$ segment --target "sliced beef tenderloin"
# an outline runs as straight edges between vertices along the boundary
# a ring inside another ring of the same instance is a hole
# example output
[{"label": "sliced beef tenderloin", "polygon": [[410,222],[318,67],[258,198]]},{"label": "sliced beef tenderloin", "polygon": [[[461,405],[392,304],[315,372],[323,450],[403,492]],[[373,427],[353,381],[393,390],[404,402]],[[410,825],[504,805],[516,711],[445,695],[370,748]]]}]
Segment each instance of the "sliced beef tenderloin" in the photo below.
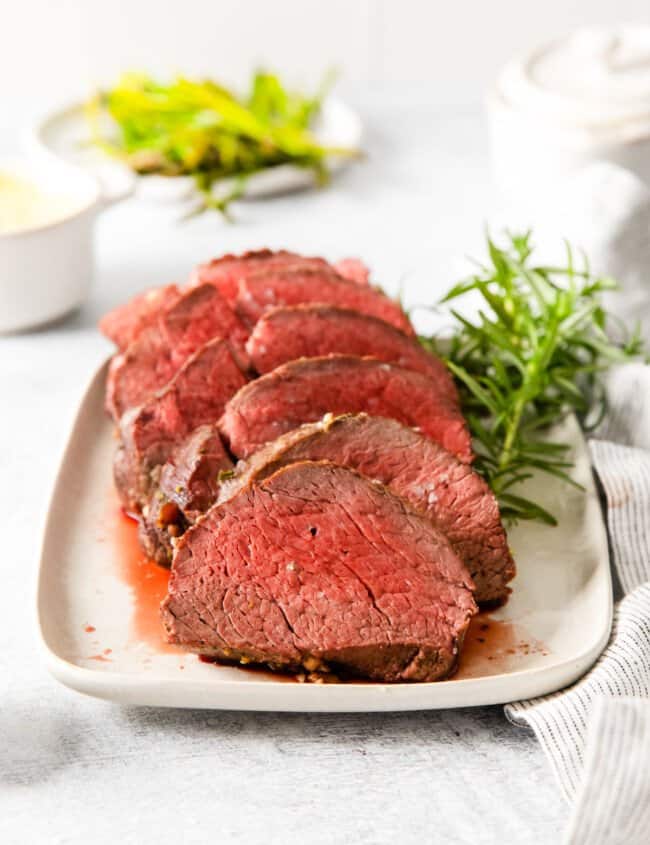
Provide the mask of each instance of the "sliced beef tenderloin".
[{"label": "sliced beef tenderloin", "polygon": [[148,557],[163,565],[170,566],[173,550],[173,541],[182,535],[186,529],[190,525],[213,504],[218,496],[223,477],[232,474],[233,464],[224,447],[215,425],[201,425],[175,447],[169,459],[155,476],[155,486],[148,503],[143,507],[140,522],[140,541]]},{"label": "sliced beef tenderloin", "polygon": [[171,307],[182,294],[177,286],[172,284],[164,287],[154,288],[139,295],[124,305],[118,307],[107,314],[100,320],[99,325],[100,331],[108,338],[114,342],[119,349],[124,350],[135,340],[142,330],[155,322],[162,311]]},{"label": "sliced beef tenderloin", "polygon": [[285,250],[275,251],[268,249],[255,250],[239,255],[229,254],[198,266],[190,276],[189,286],[206,283],[216,286],[224,298],[232,304],[236,300],[240,281],[257,272],[296,266],[307,268],[329,268],[326,259],[315,257],[306,257]]},{"label": "sliced beef tenderloin", "polygon": [[302,462],[282,469],[258,484],[248,486],[226,504],[214,507],[177,543],[168,594],[160,610],[169,641],[198,653],[245,662],[254,661],[292,670],[324,668],[381,681],[433,681],[445,677],[454,669],[467,627],[475,609],[470,575],[441,532],[394,494],[349,469],[327,463]]},{"label": "sliced beef tenderloin", "polygon": [[334,355],[327,357],[297,360],[281,366],[251,383],[237,393],[228,403],[219,426],[234,455],[244,458],[266,443],[306,422],[315,422],[328,413],[339,414],[365,412],[374,416],[391,418],[413,427],[418,427],[426,435],[456,455],[466,464],[472,461],[471,439],[464,419],[457,406],[437,390],[430,380],[421,374],[371,358]]},{"label": "sliced beef tenderloin", "polygon": [[228,339],[242,367],[248,367],[248,357],[244,347],[248,333],[243,324],[213,286],[205,284],[184,293],[170,308],[159,315],[155,323],[142,331],[126,351],[116,356],[111,362],[107,382],[106,408],[117,421],[126,410],[140,404],[169,381],[187,358],[209,340],[216,337]]},{"label": "sliced beef tenderloin", "polygon": [[125,507],[137,514],[148,499],[152,489],[152,471],[168,460],[175,446],[199,426],[216,421],[223,411],[226,402],[248,381],[237,364],[228,343],[220,338],[209,342],[189,358],[167,385],[143,404],[126,412],[120,420],[119,429],[121,444],[116,455],[114,467],[115,482]]},{"label": "sliced beef tenderloin", "polygon": [[254,368],[258,373],[266,373],[289,361],[304,357],[320,357],[335,353],[362,356],[369,356],[419,372],[431,379],[440,393],[446,394],[453,403],[458,403],[458,395],[451,373],[440,359],[425,351],[417,341],[380,319],[347,309],[326,305],[301,305],[273,309],[263,316],[256,325],[247,343],[247,350]]},{"label": "sliced beef tenderloin", "polygon": [[250,484],[272,474],[281,467],[304,460],[327,460],[349,467],[387,486],[425,515],[445,534],[468,569],[476,586],[475,598],[480,604],[502,602],[509,593],[508,582],[514,577],[515,569],[495,497],[483,479],[467,465],[439,445],[410,428],[394,420],[360,414],[328,418],[290,431],[256,452],[248,459],[238,464],[236,474],[224,483],[219,494],[219,502],[225,501]]},{"label": "sliced beef tenderloin", "polygon": [[399,305],[378,289],[346,280],[330,268],[291,268],[268,270],[251,275],[240,281],[236,309],[244,321],[253,326],[269,309],[279,306],[291,306],[310,303],[336,305],[379,318],[412,336],[415,332],[408,318]]}]

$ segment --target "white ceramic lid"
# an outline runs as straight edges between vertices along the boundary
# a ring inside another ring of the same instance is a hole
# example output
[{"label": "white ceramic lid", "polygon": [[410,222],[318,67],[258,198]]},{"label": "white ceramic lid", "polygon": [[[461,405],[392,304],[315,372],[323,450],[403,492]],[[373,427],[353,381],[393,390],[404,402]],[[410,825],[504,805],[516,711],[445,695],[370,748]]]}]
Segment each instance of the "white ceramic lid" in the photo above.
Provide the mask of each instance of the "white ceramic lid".
[{"label": "white ceramic lid", "polygon": [[620,26],[608,29],[584,29],[540,47],[506,65],[498,78],[494,94],[502,107],[524,114],[549,128],[554,126],[600,133],[638,133],[642,126],[650,132],[650,27]]}]

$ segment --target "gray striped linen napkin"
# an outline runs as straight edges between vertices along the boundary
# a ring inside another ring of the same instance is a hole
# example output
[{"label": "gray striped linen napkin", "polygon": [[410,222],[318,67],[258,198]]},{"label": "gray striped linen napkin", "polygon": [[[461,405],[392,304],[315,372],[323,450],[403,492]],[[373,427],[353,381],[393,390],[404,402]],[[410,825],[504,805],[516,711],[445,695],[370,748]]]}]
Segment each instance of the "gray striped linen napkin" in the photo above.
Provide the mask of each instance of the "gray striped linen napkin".
[{"label": "gray striped linen napkin", "polygon": [[601,657],[586,675],[570,687],[555,694],[507,705],[504,711],[512,723],[533,729],[549,760],[566,799],[575,803],[566,841],[569,845],[623,845],[648,845],[650,841],[650,367],[635,363],[615,368],[608,380],[609,411],[607,418],[589,444],[593,465],[602,485],[606,507],[616,602],[611,637]]}]

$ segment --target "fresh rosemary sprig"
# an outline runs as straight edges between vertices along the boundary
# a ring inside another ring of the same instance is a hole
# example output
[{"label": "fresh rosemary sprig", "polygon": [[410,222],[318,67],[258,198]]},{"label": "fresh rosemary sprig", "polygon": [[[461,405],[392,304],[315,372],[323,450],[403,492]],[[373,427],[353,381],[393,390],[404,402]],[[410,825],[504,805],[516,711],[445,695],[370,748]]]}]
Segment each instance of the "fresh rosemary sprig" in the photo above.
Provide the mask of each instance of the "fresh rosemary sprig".
[{"label": "fresh rosemary sprig", "polygon": [[617,342],[610,335],[611,322],[602,305],[602,293],[617,286],[611,278],[592,276],[586,259],[576,268],[573,253],[568,245],[566,267],[536,266],[531,260],[531,233],[508,236],[506,247],[500,248],[488,236],[489,265],[480,268],[478,273],[454,286],[440,302],[449,303],[470,292],[480,295],[483,305],[474,321],[452,309],[456,324],[450,345],[443,346],[433,338],[420,338],[426,348],[444,357],[460,388],[462,405],[478,452],[475,467],[487,480],[499,500],[503,517],[508,520],[533,519],[556,525],[554,516],[534,502],[517,494],[517,485],[539,470],[575,484],[570,475],[569,445],[550,442],[542,435],[545,429],[574,411],[585,428],[595,426],[604,413],[606,397],[599,377],[610,365],[639,355],[643,349],[638,330]]},{"label": "fresh rosemary sprig", "polygon": [[[167,84],[141,74],[125,74],[113,88],[95,95],[86,105],[86,115],[94,143],[108,153],[119,157],[138,173],[156,173],[169,176],[189,175],[193,177],[202,200],[199,211],[210,208],[226,213],[229,203],[242,195],[249,175],[279,165],[289,163],[312,171],[319,184],[327,180],[327,158],[331,156],[351,157],[360,155],[357,150],[327,147],[318,143],[310,128],[332,81],[330,74],[314,97],[290,92],[273,73],[258,72],[253,77],[249,93],[241,98],[215,82],[178,78]],[[106,130],[106,114],[117,131],[116,138]]]}]

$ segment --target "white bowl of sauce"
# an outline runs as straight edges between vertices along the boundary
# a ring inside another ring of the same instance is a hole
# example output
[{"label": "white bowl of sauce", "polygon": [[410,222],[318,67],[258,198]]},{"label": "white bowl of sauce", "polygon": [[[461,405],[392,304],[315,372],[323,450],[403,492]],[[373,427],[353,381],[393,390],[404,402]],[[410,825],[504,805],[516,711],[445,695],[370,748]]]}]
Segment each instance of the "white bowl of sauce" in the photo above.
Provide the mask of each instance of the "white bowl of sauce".
[{"label": "white bowl of sauce", "polygon": [[496,185],[507,198],[534,201],[536,192],[549,192],[567,176],[592,161],[606,161],[627,168],[650,185],[650,27],[621,25],[613,28],[585,28],[536,49],[509,62],[500,73],[488,97],[488,110]]},{"label": "white bowl of sauce", "polygon": [[96,178],[85,171],[49,156],[36,156],[32,158],[0,158],[0,333],[7,333],[36,327],[60,318],[79,307],[87,297],[93,274],[93,226],[97,213],[109,203],[123,196],[106,199]]}]

